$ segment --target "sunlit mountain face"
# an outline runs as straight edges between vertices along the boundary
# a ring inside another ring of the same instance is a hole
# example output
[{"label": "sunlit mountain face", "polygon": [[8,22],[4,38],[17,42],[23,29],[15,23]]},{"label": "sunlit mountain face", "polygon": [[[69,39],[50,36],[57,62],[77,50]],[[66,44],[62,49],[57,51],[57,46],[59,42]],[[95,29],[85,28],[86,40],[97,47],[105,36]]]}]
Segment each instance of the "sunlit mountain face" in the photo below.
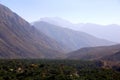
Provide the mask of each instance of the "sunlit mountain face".
[{"label": "sunlit mountain face", "polygon": [[[35,27],[30,25],[30,24],[15,13],[13,12],[8,8],[0,4],[0,57],[3,58],[54,58],[62,56],[60,55],[66,51],[65,50],[64,46],[63,46],[56,41],[52,39],[36,29]],[[59,54],[60,52],[61,54]]]}]

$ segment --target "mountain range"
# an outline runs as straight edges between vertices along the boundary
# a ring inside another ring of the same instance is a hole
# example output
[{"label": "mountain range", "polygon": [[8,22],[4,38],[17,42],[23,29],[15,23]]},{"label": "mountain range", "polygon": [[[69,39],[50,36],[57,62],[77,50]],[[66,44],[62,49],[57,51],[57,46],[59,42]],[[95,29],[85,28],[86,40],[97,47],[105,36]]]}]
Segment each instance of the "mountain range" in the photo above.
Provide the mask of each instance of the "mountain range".
[{"label": "mountain range", "polygon": [[78,31],[81,31],[92,35],[96,37],[104,39],[115,42],[120,43],[120,37],[117,36],[120,34],[120,25],[115,24],[103,25],[91,23],[73,23],[64,19],[57,17],[44,17],[46,18],[41,18],[40,21],[44,21],[49,23],[63,27],[71,29]]},{"label": "mountain range", "polygon": [[26,21],[19,16],[15,13],[10,10],[10,9],[6,7],[1,4],[0,5],[0,58],[53,58],[60,57],[65,50],[64,46],[63,46],[56,41],[52,39],[43,33],[39,31],[33,26],[32,26]]},{"label": "mountain range", "polygon": [[[33,22],[33,26],[18,15],[12,11],[8,8],[1,4],[0,5],[0,58],[5,59],[10,59],[29,58],[39,58],[56,59],[60,59],[64,58],[69,59],[73,59],[92,60],[113,61],[120,61],[120,57],[119,59],[120,53],[120,46],[119,44],[115,45],[116,43],[106,40],[98,38],[87,33],[81,31],[77,31],[72,29],[68,29],[67,26],[72,27],[75,25],[67,21],[64,21],[61,23],[50,21],[54,23],[51,23],[45,20]],[[63,26],[66,25],[67,27]],[[82,24],[80,25],[85,25],[83,24]]]},{"label": "mountain range", "polygon": [[34,26],[41,32],[42,32],[53,39],[62,44],[66,46],[67,48],[68,46],[69,51],[71,51],[79,49],[84,47],[88,47],[99,46],[112,45],[116,43],[113,43],[113,42],[98,38],[95,37],[84,32],[72,30],[73,29],[64,28],[50,23],[43,21],[37,21],[33,23]]}]

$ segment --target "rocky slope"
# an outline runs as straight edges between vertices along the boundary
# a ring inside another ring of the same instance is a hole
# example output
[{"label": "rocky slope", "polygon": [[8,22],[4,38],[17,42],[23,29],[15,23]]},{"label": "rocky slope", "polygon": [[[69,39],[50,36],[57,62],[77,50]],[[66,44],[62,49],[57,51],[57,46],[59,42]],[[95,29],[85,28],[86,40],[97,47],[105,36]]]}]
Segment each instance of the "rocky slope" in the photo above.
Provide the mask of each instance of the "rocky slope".
[{"label": "rocky slope", "polygon": [[59,57],[61,56],[61,52],[65,52],[64,47],[54,40],[42,33],[32,26],[30,24],[8,8],[0,4],[0,58],[54,58]]}]

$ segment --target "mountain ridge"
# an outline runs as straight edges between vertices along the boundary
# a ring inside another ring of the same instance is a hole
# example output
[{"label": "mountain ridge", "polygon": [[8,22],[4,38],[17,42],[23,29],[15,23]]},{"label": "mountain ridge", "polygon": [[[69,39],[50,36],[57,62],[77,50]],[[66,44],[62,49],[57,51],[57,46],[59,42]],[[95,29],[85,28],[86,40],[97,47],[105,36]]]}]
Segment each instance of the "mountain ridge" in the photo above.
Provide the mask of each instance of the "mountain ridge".
[{"label": "mountain ridge", "polygon": [[34,27],[30,25],[30,24],[8,8],[1,4],[0,5],[0,57],[3,58],[54,58],[59,56],[57,55],[61,56],[62,52],[64,52],[64,50],[63,46],[60,45],[57,41],[53,40],[52,39],[41,32],[40,32]]},{"label": "mountain ridge", "polygon": [[55,25],[71,29],[78,31],[81,31],[92,35],[96,37],[105,39],[113,42],[120,43],[120,38],[116,36],[120,34],[120,25],[116,24],[112,24],[104,25],[92,23],[74,23],[67,21],[69,20],[62,19],[58,17],[57,18],[55,17],[46,17],[48,18],[44,17],[46,18],[41,18],[40,21],[44,21]]},{"label": "mountain ridge", "polygon": [[50,37],[64,45],[65,45],[71,49],[71,50],[75,50],[79,49],[83,47],[87,47],[106,45],[110,45],[115,44],[115,43],[102,39],[100,39],[86,33],[78,31],[75,31],[71,29],[65,28],[58,26],[57,26],[53,24],[52,24],[42,21],[39,22],[39,21],[35,22],[32,24],[39,30]]},{"label": "mountain ridge", "polygon": [[120,44],[117,45],[107,46],[91,47],[83,48],[72,52],[67,55],[68,59],[77,59],[90,60],[103,60],[105,57],[105,60],[107,56],[108,57],[112,55],[113,55],[119,51],[120,51]]}]

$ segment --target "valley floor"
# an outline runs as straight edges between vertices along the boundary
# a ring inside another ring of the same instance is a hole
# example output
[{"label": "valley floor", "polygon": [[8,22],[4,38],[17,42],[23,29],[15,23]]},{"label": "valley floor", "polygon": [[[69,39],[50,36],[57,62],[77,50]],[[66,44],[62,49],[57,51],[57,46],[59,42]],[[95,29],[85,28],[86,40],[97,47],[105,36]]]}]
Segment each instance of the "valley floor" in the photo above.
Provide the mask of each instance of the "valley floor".
[{"label": "valley floor", "polygon": [[112,69],[107,69],[100,67],[102,66],[101,62],[97,61],[90,61],[72,60],[48,60],[30,59],[25,59],[17,60],[13,59],[15,60],[0,60],[0,80],[120,80],[120,72]]}]

